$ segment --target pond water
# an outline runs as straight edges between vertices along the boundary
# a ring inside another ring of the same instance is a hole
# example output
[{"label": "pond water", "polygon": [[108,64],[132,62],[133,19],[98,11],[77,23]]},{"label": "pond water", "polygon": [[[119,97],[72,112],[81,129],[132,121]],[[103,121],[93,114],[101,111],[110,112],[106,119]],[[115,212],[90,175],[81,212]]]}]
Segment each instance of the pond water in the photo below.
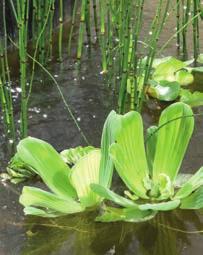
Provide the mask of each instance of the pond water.
[{"label": "pond water", "polygon": [[[112,223],[106,224],[93,222],[97,212],[90,213],[54,219],[46,219],[35,217],[24,217],[23,209],[18,200],[23,184],[17,186],[7,183],[0,183],[0,255],[103,255],[111,255],[115,254],[122,255],[173,255],[188,254],[201,255],[203,248],[202,238],[203,232],[203,212],[183,211],[177,210],[173,212],[161,214],[149,222],[137,224],[123,223]],[[103,123],[109,111],[115,107],[115,98],[105,84],[104,79],[100,73],[99,54],[97,48],[93,48],[91,56],[87,54],[83,57],[81,68],[79,72],[73,60],[67,59],[65,53],[63,63],[53,62],[48,69],[56,78],[64,95],[88,140],[92,145],[99,146]],[[49,141],[58,151],[67,148],[85,144],[66,110],[56,87],[48,77],[39,70],[37,70],[29,113],[29,135]],[[203,124],[202,117],[198,116],[196,120],[196,126],[193,137],[182,166],[182,172],[193,173],[203,165]],[[149,101],[144,112],[145,126],[156,123],[161,107],[154,101]],[[1,169],[4,170],[9,158],[9,154],[2,136],[0,142],[1,147],[0,158]],[[195,85],[201,90],[203,83],[202,76],[196,75]],[[171,31],[168,25],[160,43],[164,42],[170,37]],[[152,5],[145,10],[146,21],[150,21]],[[167,54],[175,54],[174,41],[167,48]],[[25,185],[33,185],[42,186],[42,184],[29,182]],[[203,112],[203,108],[196,108],[195,112]],[[115,184],[120,183],[117,177]],[[20,112],[16,110],[16,118]],[[19,98],[15,99],[17,106]]]}]

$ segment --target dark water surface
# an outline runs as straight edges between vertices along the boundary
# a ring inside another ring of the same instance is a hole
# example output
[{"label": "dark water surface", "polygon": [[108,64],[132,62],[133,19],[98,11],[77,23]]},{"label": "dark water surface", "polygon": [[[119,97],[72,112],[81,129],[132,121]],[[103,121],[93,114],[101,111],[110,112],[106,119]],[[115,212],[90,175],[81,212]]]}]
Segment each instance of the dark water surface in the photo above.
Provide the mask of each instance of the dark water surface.
[{"label": "dark water surface", "polygon": [[[178,210],[173,212],[159,214],[156,218],[149,222],[137,224],[123,223],[111,223],[107,224],[97,223],[93,221],[98,212],[55,219],[46,219],[35,217],[24,217],[22,208],[17,201],[23,185],[18,186],[7,183],[0,183],[0,255],[111,255],[115,254],[122,255],[187,255],[191,254],[196,255],[202,254],[203,248],[203,212],[183,211]],[[65,97],[74,113],[83,131],[92,145],[99,146],[103,123],[109,111],[115,106],[115,102],[100,73],[101,69],[99,64],[98,49],[94,48],[91,57],[86,54],[79,72],[73,61],[64,59],[62,64],[56,62],[52,64],[49,70],[55,77],[59,84]],[[47,75],[38,70],[36,75],[29,114],[29,122],[30,128],[29,135],[43,139],[51,143],[58,151],[67,148],[85,144],[67,112],[55,86]],[[185,159],[181,168],[183,172],[193,173],[203,165],[203,117],[197,117],[196,122],[196,128]],[[160,110],[155,102],[150,101],[143,114],[146,127],[157,121]],[[3,170],[9,158],[9,156],[5,146],[3,136],[0,140],[1,149],[0,154],[1,167]],[[203,82],[201,76],[196,75],[195,85],[202,91]],[[171,31],[167,27],[167,31],[161,40],[163,42],[169,38]],[[146,19],[150,20],[152,6],[148,6],[146,13]],[[167,50],[169,54],[175,54],[173,41]],[[203,112],[203,109],[199,108],[195,112]],[[18,104],[18,96],[15,103]],[[16,117],[20,113],[16,112]],[[39,183],[34,185],[43,185]]]}]

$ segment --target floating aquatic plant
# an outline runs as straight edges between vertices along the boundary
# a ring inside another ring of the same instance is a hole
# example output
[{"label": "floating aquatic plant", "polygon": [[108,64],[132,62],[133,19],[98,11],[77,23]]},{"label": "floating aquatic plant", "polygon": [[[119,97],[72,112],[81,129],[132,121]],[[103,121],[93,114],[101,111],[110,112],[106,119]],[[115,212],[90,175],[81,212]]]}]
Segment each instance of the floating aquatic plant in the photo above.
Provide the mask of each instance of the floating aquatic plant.
[{"label": "floating aquatic plant", "polygon": [[[20,203],[25,207],[24,210],[25,214],[35,215],[45,217],[55,217],[67,214],[82,212],[88,208],[94,207],[101,202],[101,198],[91,190],[90,185],[92,183],[99,183],[108,188],[111,184],[113,165],[108,153],[108,149],[110,145],[114,140],[115,135],[117,131],[117,116],[115,112],[112,112],[108,117],[104,125],[101,143],[101,150],[89,146],[83,149],[78,148],[63,152],[61,156],[51,145],[44,141],[30,137],[21,140],[17,147],[17,153],[18,161],[22,162],[24,167],[30,167],[28,168],[41,177],[42,181],[46,184],[50,191],[46,191],[35,187],[29,187],[25,186],[20,197]],[[61,157],[65,158],[65,161],[71,165],[73,165],[71,169]]]},{"label": "floating aquatic plant", "polygon": [[138,112],[132,111],[120,117],[121,127],[117,133],[115,141],[110,147],[109,152],[118,173],[128,189],[125,193],[125,197],[115,193],[111,190],[99,184],[92,184],[91,187],[94,192],[122,208],[106,206],[102,215],[96,218],[99,221],[125,221],[136,222],[148,220],[153,217],[160,211],[164,211],[173,210],[177,208],[186,209],[198,209],[203,207],[203,167],[198,170],[194,175],[179,174],[179,170],[194,128],[194,120],[193,113],[190,107],[183,103],[179,102],[170,106],[163,111],[160,117],[158,126],[152,126],[147,130],[146,151],[145,150],[143,131],[143,125],[141,116]]},{"label": "floating aquatic plant", "polygon": [[[109,115],[104,125],[100,150],[88,146],[83,151],[80,147],[64,154],[72,168],[69,167],[51,145],[41,140],[29,137],[22,140],[17,147],[18,158],[34,172],[39,175],[50,191],[46,191],[35,187],[24,187],[19,201],[24,207],[24,213],[45,217],[55,217],[80,212],[100,205],[104,198],[115,203],[117,207],[105,206],[103,215],[97,217],[97,221],[125,221],[138,222],[151,219],[160,211],[173,210],[177,208],[186,209],[199,209],[203,207],[203,166],[194,175],[178,173],[194,128],[194,117],[191,108],[184,103],[178,102],[166,108],[161,114],[158,126],[148,127],[146,140],[144,144],[143,125],[141,116],[138,112],[132,111],[124,115],[116,114],[113,110]],[[114,166],[128,189],[124,193],[124,197],[110,190],[112,175]]]}]

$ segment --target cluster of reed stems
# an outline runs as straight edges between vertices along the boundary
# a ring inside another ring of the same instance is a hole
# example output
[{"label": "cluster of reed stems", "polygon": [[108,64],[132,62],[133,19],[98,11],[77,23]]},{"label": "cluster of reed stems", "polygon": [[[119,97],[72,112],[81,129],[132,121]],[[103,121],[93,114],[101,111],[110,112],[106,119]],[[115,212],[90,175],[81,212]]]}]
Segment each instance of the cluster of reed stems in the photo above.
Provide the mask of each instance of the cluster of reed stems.
[{"label": "cluster of reed stems", "polygon": [[[17,33],[17,39],[14,40],[19,53],[19,81],[21,92],[20,129],[20,138],[26,137],[28,133],[28,110],[29,102],[32,90],[36,63],[44,67],[53,56],[53,35],[55,18],[57,15],[58,35],[58,48],[57,52],[59,61],[63,61],[63,47],[67,48],[68,56],[72,55],[74,32],[78,27],[78,32],[76,57],[79,63],[82,57],[85,43],[90,50],[92,45],[98,42],[101,54],[101,58],[102,74],[105,74],[108,79],[111,88],[118,96],[118,104],[119,112],[124,112],[129,109],[141,111],[145,96],[146,87],[151,73],[153,61],[157,54],[164,49],[172,37],[158,50],[159,39],[169,15],[176,17],[176,24],[177,30],[175,34],[177,38],[177,45],[180,52],[187,58],[188,52],[188,30],[192,28],[193,34],[194,57],[196,60],[200,52],[200,30],[201,0],[158,0],[155,8],[153,17],[147,35],[142,33],[142,29],[145,24],[144,15],[145,6],[149,4],[149,1],[143,0],[104,0],[100,1],[96,0],[75,0],[72,10],[71,23],[68,36],[68,42],[63,44],[64,31],[63,27],[64,21],[64,0],[3,0],[3,6],[2,14],[3,18],[3,37],[0,41],[0,101],[4,125],[6,134],[10,140],[15,140],[16,134],[16,127],[14,119],[11,82],[11,78],[8,59],[7,46],[8,40],[6,20],[5,6],[11,9],[16,21]],[[28,57],[30,53],[31,57],[31,68],[28,69]]]},{"label": "cluster of reed stems", "polygon": [[[202,4],[200,0],[177,0],[176,6],[177,8],[176,14],[177,18],[177,31],[179,31],[182,25],[182,27],[184,27],[181,32],[177,34],[177,47],[179,52],[183,55],[184,59],[188,59],[188,47],[192,48],[191,47],[191,44],[190,46],[188,40],[191,36],[188,36],[188,30],[192,29],[193,44],[193,54],[195,61],[197,60],[198,56],[200,53],[200,33],[201,11],[201,4]],[[192,28],[189,26],[189,22],[191,18],[192,20]]]}]

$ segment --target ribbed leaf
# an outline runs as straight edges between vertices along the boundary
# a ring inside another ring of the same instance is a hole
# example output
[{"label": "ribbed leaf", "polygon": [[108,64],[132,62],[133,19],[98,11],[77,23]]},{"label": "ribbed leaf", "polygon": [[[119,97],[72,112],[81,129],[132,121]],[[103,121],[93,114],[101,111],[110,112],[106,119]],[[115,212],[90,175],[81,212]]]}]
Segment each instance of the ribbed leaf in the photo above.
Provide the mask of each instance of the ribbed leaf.
[{"label": "ribbed leaf", "polygon": [[27,206],[29,207],[25,207],[24,210],[23,209],[25,215],[30,215],[42,217],[50,218],[62,216],[64,215],[63,213],[53,212],[48,211],[33,207]]},{"label": "ribbed leaf", "polygon": [[146,151],[148,163],[150,171],[150,174],[152,174],[152,170],[154,159],[156,147],[157,137],[157,133],[156,131],[158,127],[156,126],[152,126],[147,129],[146,147]]},{"label": "ribbed leaf", "polygon": [[60,154],[62,158],[66,164],[72,165],[76,164],[78,160],[89,152],[95,149],[93,146],[85,146],[87,147],[77,146],[79,147],[67,149],[62,151]]},{"label": "ribbed leaf", "polygon": [[116,143],[112,144],[110,148],[110,154],[112,158],[118,173],[129,189],[134,192],[138,196],[143,198],[147,198],[146,191],[144,184],[144,180],[148,178],[148,174],[149,174],[146,156],[144,145],[143,132],[143,125],[141,115],[137,112],[129,112],[121,117],[121,127],[118,132],[116,138]]},{"label": "ribbed leaf", "polygon": [[134,202],[119,195],[110,190],[109,189],[102,186],[98,184],[92,184],[91,187],[92,190],[100,196],[108,200],[112,201],[117,204],[124,207],[131,207],[137,208],[138,206]]},{"label": "ribbed leaf", "polygon": [[36,172],[42,179],[47,186],[55,193],[64,198],[71,197],[77,197],[76,191],[70,183],[69,179],[70,169],[61,158],[60,156],[51,145],[39,139],[29,137],[22,140],[17,147],[17,151],[19,156],[22,160],[26,164],[33,168]]},{"label": "ribbed leaf", "polygon": [[180,189],[176,194],[175,197],[177,199],[181,199],[186,197],[201,186],[203,185],[203,167],[201,167]]},{"label": "ribbed leaf", "polygon": [[90,185],[92,183],[99,183],[99,170],[100,164],[101,154],[100,150],[93,150],[95,151],[91,151],[79,160],[73,167],[71,171],[71,181],[77,192],[77,194],[82,204],[86,207],[97,205],[100,200],[100,197],[95,193],[91,190]]},{"label": "ribbed leaf", "polygon": [[180,200],[172,200],[174,201],[170,201],[158,203],[151,204],[153,203],[148,203],[140,205],[137,207],[141,210],[146,210],[161,211],[165,211],[172,210],[178,207],[180,203]]},{"label": "ribbed leaf", "polygon": [[100,184],[104,186],[105,187],[110,187],[112,178],[113,170],[113,164],[112,160],[109,155],[109,148],[111,144],[115,142],[115,138],[116,134],[120,128],[120,115],[116,114],[116,112],[115,111],[111,111],[106,120],[104,124],[102,135],[101,144],[101,154],[100,173]]},{"label": "ribbed leaf", "polygon": [[159,175],[159,174],[163,173],[169,176],[172,182],[174,181],[178,173],[180,167],[192,134],[194,126],[194,120],[193,113],[190,107],[183,103],[179,102],[169,106],[162,113],[159,121],[159,125],[155,156],[154,160],[153,169],[153,179],[155,182]]},{"label": "ribbed leaf", "polygon": [[203,186],[202,186],[198,189],[188,197],[187,197],[182,200],[181,199],[181,204],[180,208],[183,209],[199,209],[203,208]]},{"label": "ribbed leaf", "polygon": [[33,187],[30,187],[24,186],[22,193],[19,199],[19,202],[25,207],[36,207],[42,209],[49,210],[63,214],[70,214],[80,212],[84,210],[84,209],[79,203],[74,200],[70,198],[64,199],[59,196],[49,192],[41,190],[41,189]]},{"label": "ribbed leaf", "polygon": [[123,208],[125,209],[116,208],[106,207],[104,212],[103,215],[97,217],[95,221],[108,222],[124,221],[129,222],[143,222],[152,219],[156,214],[156,212],[150,210],[148,211],[142,211],[137,209],[131,208]]}]

